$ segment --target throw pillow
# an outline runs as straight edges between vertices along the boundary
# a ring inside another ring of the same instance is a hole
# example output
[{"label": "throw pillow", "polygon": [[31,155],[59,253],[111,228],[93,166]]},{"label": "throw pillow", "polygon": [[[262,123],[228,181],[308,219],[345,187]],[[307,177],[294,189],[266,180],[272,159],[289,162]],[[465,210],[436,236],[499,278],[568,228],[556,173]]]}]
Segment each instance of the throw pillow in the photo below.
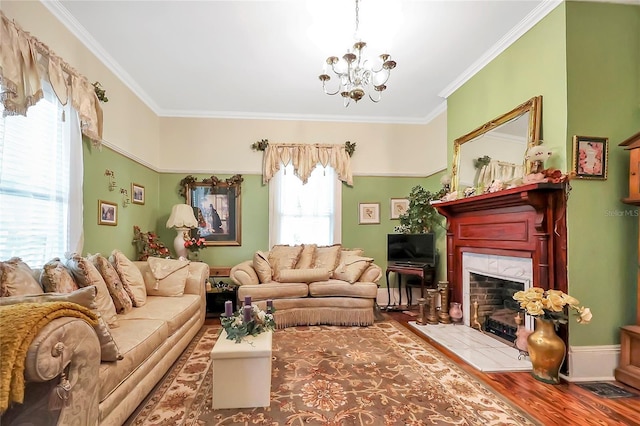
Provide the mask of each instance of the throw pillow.
[{"label": "throw pillow", "polygon": [[313,268],[315,261],[315,252],[318,244],[303,244],[302,246],[303,248],[301,252],[298,260],[295,266],[296,269],[306,269]]},{"label": "throw pillow", "polygon": [[293,269],[297,262],[303,247],[300,245],[293,246],[283,245],[276,245],[269,251],[268,261],[271,266],[273,278],[275,281],[279,281],[280,271],[286,269]]},{"label": "throw pillow", "polygon": [[97,308],[108,325],[113,328],[118,327],[118,325],[115,306],[105,282],[100,273],[96,268],[91,261],[82,257],[78,254],[74,254],[67,260],[66,264],[79,287],[85,287],[95,285],[97,289],[97,293],[96,300]]},{"label": "throw pillow", "polygon": [[43,294],[43,289],[33,276],[33,272],[26,263],[19,258],[15,257],[0,263],[0,297],[4,297],[31,294]]},{"label": "throw pillow", "polygon": [[89,286],[74,291],[70,293],[46,293],[38,295],[29,295],[0,298],[0,306],[18,303],[40,303],[56,301],[60,301],[73,302],[92,310],[98,317],[98,325],[94,327],[98,337],[101,347],[101,361],[115,361],[123,358],[116,343],[115,342],[106,323],[102,317],[96,303],[97,289],[95,286]]},{"label": "throw pillow", "polygon": [[89,258],[100,273],[104,280],[115,307],[117,313],[126,313],[132,310],[133,305],[129,296],[125,290],[117,272],[111,263],[103,256],[99,254],[94,255],[89,257]]},{"label": "throw pillow", "polygon": [[272,278],[272,269],[269,263],[268,258],[268,254],[261,251],[256,251],[253,258],[253,266],[259,279],[260,283],[264,283],[271,282]]},{"label": "throw pillow", "polygon": [[325,281],[329,279],[331,275],[331,271],[326,268],[310,268],[306,269],[285,269],[280,271],[279,283],[308,283],[312,282]]},{"label": "throw pillow", "polygon": [[317,247],[316,252],[316,258],[314,267],[319,268],[326,268],[332,271],[334,271],[338,264],[340,256],[340,252],[342,247],[341,244],[335,244],[331,246],[321,246]]},{"label": "throw pillow", "polygon": [[118,274],[125,290],[129,296],[132,302],[134,307],[142,307],[146,302],[146,288],[142,274],[137,266],[121,252],[118,250],[114,250],[108,260],[112,263]]},{"label": "throw pillow", "polygon": [[144,268],[142,272],[146,287],[147,294],[153,296],[159,296],[178,297],[183,295],[189,270],[188,266],[191,262],[188,260],[182,260],[166,259],[154,257],[148,257],[147,262],[148,268]]},{"label": "throw pillow", "polygon": [[358,255],[352,255],[350,256],[345,256],[344,260],[338,265],[333,274],[333,278],[349,282],[350,283],[355,283],[362,274],[369,266],[373,260],[373,258],[357,256]]},{"label": "throw pillow", "polygon": [[43,266],[40,279],[45,291],[49,293],[53,292],[58,293],[72,293],[70,292],[80,289],[73,278],[70,272],[59,258],[54,258]]}]

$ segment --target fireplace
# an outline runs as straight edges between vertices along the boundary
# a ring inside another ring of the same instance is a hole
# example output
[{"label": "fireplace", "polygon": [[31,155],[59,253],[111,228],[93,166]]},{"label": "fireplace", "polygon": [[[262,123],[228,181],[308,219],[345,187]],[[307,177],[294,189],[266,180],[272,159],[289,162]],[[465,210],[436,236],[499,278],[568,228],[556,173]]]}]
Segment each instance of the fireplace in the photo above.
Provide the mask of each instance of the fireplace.
[{"label": "fireplace", "polygon": [[[515,317],[519,308],[518,304],[512,297],[515,292],[529,288],[532,284],[532,259],[465,252],[462,257],[463,295],[462,301],[463,309],[463,320],[466,325],[472,326],[471,318],[474,313],[471,307],[474,301],[478,303],[478,322],[483,325],[483,329],[511,342],[515,339],[515,332],[517,328]],[[533,320],[529,317],[522,315],[523,325],[528,329],[533,330]]]},{"label": "fireplace", "polygon": [[[447,218],[447,277],[451,291],[451,301],[462,302],[464,323],[469,326],[472,314],[470,307],[473,301],[470,297],[469,283],[471,273],[522,283],[524,287],[531,286],[567,291],[566,202],[567,184],[538,183],[452,201],[435,203],[434,207]],[[566,326],[559,333],[566,343],[567,339]],[[527,328],[534,329],[530,319]]]}]

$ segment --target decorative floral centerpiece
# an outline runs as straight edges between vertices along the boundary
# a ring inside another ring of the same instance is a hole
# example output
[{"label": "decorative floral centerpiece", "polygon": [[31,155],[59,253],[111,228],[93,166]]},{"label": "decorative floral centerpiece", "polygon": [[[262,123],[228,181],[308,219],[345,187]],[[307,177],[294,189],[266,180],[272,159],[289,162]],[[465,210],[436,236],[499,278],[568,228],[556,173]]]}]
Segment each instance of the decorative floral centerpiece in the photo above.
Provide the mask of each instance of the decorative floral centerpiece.
[{"label": "decorative floral centerpiece", "polygon": [[555,324],[561,323],[566,324],[568,320],[565,310],[565,306],[574,311],[578,315],[577,322],[581,324],[588,324],[593,316],[590,309],[580,305],[579,301],[573,297],[559,290],[545,290],[539,287],[532,287],[524,291],[519,291],[514,294],[512,298],[520,303],[520,307],[529,315],[553,322]]},{"label": "decorative floral centerpiece", "polygon": [[190,234],[185,232],[184,241],[184,245],[186,249],[193,252],[197,252],[201,249],[206,248],[205,242],[205,238],[201,237],[197,229]]},{"label": "decorative floral centerpiece", "polygon": [[221,323],[223,328],[227,334],[227,339],[240,343],[246,336],[256,336],[264,332],[275,329],[275,319],[273,313],[275,312],[271,300],[267,300],[267,313],[255,305],[250,305],[250,299],[248,305],[245,300],[245,305],[234,313],[232,309],[231,301],[225,302],[225,314],[221,316]]},{"label": "decorative floral centerpiece", "polygon": [[137,260],[142,261],[147,260],[149,256],[155,257],[170,258],[170,250],[160,241],[158,236],[153,232],[149,232],[143,233],[138,226],[134,226],[134,238],[132,243],[136,245],[137,253]]}]

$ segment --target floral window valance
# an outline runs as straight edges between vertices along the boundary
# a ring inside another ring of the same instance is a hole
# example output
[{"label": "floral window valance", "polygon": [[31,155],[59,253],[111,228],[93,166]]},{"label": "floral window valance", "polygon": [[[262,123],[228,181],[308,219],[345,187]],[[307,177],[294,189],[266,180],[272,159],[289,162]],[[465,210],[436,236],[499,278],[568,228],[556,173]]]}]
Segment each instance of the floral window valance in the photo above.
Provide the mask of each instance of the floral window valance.
[{"label": "floral window valance", "polygon": [[301,180],[305,184],[314,169],[319,163],[322,167],[331,166],[336,172],[339,179],[349,185],[353,185],[353,180],[350,161],[350,157],[346,150],[345,145],[315,144],[281,144],[269,142],[265,150],[264,156],[263,173],[263,182],[266,183],[278,172],[282,164],[286,166],[290,163],[293,164],[294,172]]},{"label": "floral window valance", "polygon": [[56,55],[44,44],[26,32],[0,12],[1,16],[0,29],[0,83],[2,87],[0,98],[5,108],[4,115],[26,115],[27,109],[43,97],[41,80],[49,81],[61,104],[65,105],[70,99],[74,109],[78,112],[82,125],[82,133],[92,140],[95,145],[100,145],[102,138],[103,113],[93,86],[87,79]]}]

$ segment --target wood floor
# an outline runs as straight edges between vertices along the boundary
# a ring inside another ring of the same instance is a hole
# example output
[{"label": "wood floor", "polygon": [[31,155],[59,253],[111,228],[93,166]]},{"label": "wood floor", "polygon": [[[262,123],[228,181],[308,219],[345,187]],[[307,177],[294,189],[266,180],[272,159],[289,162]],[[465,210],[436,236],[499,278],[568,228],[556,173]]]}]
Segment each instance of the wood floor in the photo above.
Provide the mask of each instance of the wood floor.
[{"label": "wood floor", "polygon": [[[483,373],[472,367],[448,350],[420,333],[415,333],[414,328],[408,325],[408,321],[414,321],[415,317],[398,312],[389,312],[385,314],[405,326],[415,334],[435,347],[448,357],[454,361],[465,371],[485,383],[545,426],[620,425],[631,426],[636,425],[640,426],[640,397],[608,399],[600,397],[572,383],[564,382],[558,385],[548,385],[534,379],[528,372],[498,373]],[[634,393],[640,394],[640,390],[630,388],[619,382],[613,383]],[[212,324],[219,323],[220,320],[208,318],[205,323]]]},{"label": "wood floor", "polygon": [[[569,425],[573,426],[582,425],[640,425],[640,397],[608,399],[600,397],[572,383],[564,382],[559,385],[548,385],[534,379],[528,372],[496,373],[483,373],[470,366],[450,351],[420,333],[414,333],[431,344],[459,365],[467,372],[485,383],[540,422],[544,425]],[[387,315],[405,326],[413,332],[414,328],[407,325],[408,321],[415,321],[415,317],[398,312],[388,312]],[[618,381],[612,383],[640,395],[640,391],[626,386]]]}]

